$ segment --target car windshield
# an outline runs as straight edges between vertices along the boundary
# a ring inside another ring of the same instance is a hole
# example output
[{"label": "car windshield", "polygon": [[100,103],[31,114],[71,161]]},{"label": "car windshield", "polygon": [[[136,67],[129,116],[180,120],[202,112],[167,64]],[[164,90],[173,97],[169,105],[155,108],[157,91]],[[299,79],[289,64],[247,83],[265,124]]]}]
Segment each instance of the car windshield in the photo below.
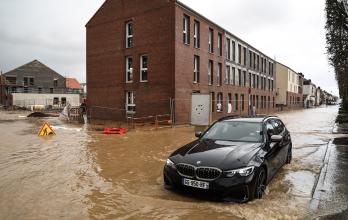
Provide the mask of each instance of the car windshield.
[{"label": "car windshield", "polygon": [[262,141],[261,128],[262,128],[261,123],[252,122],[230,121],[222,121],[224,122],[219,122],[214,125],[206,132],[202,138],[204,139],[223,140],[227,141],[246,142],[260,142]]}]

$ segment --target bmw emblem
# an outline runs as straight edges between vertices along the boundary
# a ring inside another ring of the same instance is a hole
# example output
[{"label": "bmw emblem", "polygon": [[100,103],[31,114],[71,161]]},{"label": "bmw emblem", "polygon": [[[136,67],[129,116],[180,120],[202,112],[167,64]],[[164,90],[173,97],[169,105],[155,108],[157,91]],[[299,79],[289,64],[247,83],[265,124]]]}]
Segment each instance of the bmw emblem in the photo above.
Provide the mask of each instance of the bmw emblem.
[{"label": "bmw emblem", "polygon": [[202,162],[201,161],[197,161],[197,165],[200,165]]}]

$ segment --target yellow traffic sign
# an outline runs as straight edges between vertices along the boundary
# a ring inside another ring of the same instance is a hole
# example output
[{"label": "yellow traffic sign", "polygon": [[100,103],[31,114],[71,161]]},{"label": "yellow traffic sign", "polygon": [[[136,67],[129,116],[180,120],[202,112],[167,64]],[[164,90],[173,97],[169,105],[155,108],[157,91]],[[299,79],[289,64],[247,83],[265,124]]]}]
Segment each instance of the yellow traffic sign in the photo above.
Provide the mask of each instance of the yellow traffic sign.
[{"label": "yellow traffic sign", "polygon": [[38,133],[38,136],[44,136],[55,135],[55,133],[51,126],[50,126],[46,121],[41,128]]}]

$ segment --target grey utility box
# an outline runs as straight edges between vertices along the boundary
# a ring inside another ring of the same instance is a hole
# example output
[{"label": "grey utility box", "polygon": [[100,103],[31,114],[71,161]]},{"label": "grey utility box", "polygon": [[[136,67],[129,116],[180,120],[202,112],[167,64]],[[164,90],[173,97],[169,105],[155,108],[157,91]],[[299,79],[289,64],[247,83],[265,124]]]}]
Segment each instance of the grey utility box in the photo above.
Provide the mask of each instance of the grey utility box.
[{"label": "grey utility box", "polygon": [[191,117],[191,125],[198,126],[209,126],[210,122],[210,95],[208,94],[192,94],[192,98]]}]

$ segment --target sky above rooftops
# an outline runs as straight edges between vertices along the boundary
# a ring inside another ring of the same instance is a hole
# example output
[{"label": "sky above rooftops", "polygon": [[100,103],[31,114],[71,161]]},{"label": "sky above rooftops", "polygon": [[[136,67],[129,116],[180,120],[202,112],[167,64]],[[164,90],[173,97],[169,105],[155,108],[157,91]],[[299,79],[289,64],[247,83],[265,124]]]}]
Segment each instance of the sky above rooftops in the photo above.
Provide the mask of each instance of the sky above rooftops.
[{"label": "sky above rooftops", "polygon": [[[338,93],[337,86],[332,68],[328,65],[325,40],[325,0],[223,0],[216,1],[208,0],[180,0],[185,4],[239,37],[264,53],[298,72],[304,73],[306,78],[312,79],[315,84],[330,92]],[[85,24],[105,0],[59,0],[54,1],[40,0],[25,1],[21,0],[0,0],[0,70],[6,72],[31,61],[37,59],[64,76],[69,77],[75,77],[81,82],[85,82]]]}]

